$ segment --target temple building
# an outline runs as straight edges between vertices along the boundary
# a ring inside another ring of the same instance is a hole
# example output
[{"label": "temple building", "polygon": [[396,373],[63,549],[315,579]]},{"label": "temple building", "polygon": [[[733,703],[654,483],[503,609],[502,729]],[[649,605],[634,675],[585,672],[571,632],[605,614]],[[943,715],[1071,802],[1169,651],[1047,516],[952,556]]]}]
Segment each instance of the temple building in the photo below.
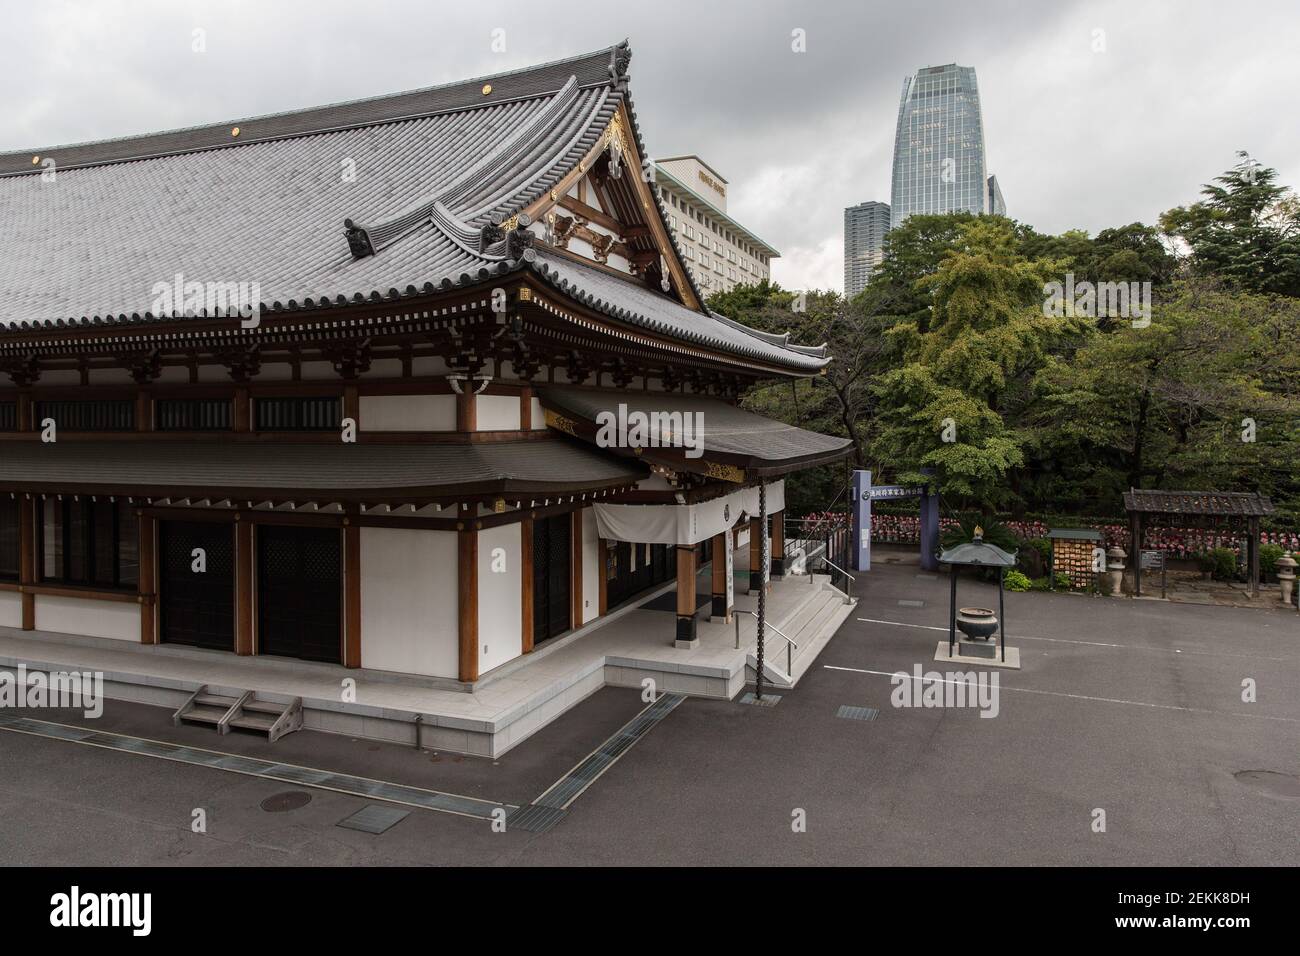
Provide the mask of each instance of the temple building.
[{"label": "temple building", "polygon": [[[217,715],[229,700],[298,701],[306,726],[496,756],[606,683],[634,685],[650,673],[664,690],[732,697],[755,672],[730,615],[762,590],[772,626],[764,672],[793,683],[799,655],[829,638],[846,605],[820,575],[790,575],[783,536],[784,475],[845,458],[849,442],[768,420],[737,405],[751,384],[820,376],[831,359],[823,347],[748,328],[708,310],[672,236],[629,94],[627,43],[584,56],[435,88],[175,131],[0,155],[0,664],[83,666],[110,674],[110,695]],[[337,690],[346,676],[359,688],[352,699]]]}]

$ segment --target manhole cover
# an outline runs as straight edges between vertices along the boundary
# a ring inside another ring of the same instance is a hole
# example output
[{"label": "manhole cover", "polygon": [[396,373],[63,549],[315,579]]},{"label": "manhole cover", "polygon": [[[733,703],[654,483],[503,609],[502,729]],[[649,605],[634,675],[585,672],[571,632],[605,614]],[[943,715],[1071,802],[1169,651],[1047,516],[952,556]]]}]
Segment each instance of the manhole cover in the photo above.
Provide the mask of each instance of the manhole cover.
[{"label": "manhole cover", "polygon": [[1279,772],[1264,770],[1237,771],[1234,775],[1237,781],[1267,795],[1291,798],[1300,798],[1300,777]]},{"label": "manhole cover", "polygon": [[310,794],[302,791],[287,791],[269,797],[260,802],[260,806],[262,810],[273,813],[284,812],[298,809],[307,805],[312,799]]}]

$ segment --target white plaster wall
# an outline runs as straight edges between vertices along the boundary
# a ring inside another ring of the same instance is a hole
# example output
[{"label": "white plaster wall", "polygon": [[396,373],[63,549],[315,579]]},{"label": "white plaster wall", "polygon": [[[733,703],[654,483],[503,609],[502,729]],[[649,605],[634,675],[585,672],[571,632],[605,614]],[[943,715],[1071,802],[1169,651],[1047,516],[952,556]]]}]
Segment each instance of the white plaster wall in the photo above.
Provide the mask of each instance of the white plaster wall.
[{"label": "white plaster wall", "polygon": [[370,369],[360,377],[366,378],[400,378],[402,374],[402,361],[400,357],[375,359],[372,363]]},{"label": "white plaster wall", "polygon": [[476,422],[478,431],[514,431],[520,429],[520,401],[518,396],[480,395],[476,399]]},{"label": "white plaster wall", "polygon": [[544,410],[538,398],[534,397],[530,399],[530,421],[532,430],[546,430],[545,415]]},{"label": "white plaster wall", "polygon": [[361,532],[361,663],[364,668],[457,679],[459,672],[459,648],[457,592],[457,538],[455,532],[362,527]]},{"label": "white plaster wall", "polygon": [[293,367],[291,363],[283,362],[263,364],[257,376],[257,381],[291,381],[293,377]]},{"label": "white plaster wall", "polygon": [[599,599],[600,575],[603,571],[596,520],[591,508],[587,508],[583,510],[582,539],[582,590],[583,600],[582,625],[599,616]]},{"label": "white plaster wall", "polygon": [[88,380],[90,385],[113,385],[118,386],[135,384],[129,370],[124,368],[114,368],[110,369],[93,369],[89,371]]},{"label": "white plaster wall", "polygon": [[456,400],[454,395],[392,395],[364,396],[360,396],[360,424],[363,431],[454,431],[456,427]]},{"label": "white plaster wall", "polygon": [[521,655],[522,651],[521,535],[519,523],[512,523],[480,531],[478,544],[479,622],[480,675]]},{"label": "white plaster wall", "polygon": [[66,370],[50,370],[42,373],[38,384],[42,386],[79,386],[81,381],[80,372],[74,369]]},{"label": "white plaster wall", "polygon": [[21,609],[22,605],[20,593],[3,590],[0,594],[0,626],[16,628],[22,628],[22,618]]},{"label": "white plaster wall", "polygon": [[190,379],[190,371],[188,367],[182,366],[163,366],[160,370],[159,376],[157,380],[158,384],[187,384]]},{"label": "white plaster wall", "polygon": [[414,376],[439,376],[444,375],[450,370],[446,362],[441,356],[414,357],[412,364],[412,372]]},{"label": "white plaster wall", "polygon": [[311,361],[302,363],[301,370],[301,380],[318,380],[325,379],[334,382],[338,382],[338,375],[334,371],[332,363],[328,361]]},{"label": "white plaster wall", "polygon": [[140,610],[138,604],[47,595],[35,595],[35,626],[37,630],[139,642],[141,633]]}]

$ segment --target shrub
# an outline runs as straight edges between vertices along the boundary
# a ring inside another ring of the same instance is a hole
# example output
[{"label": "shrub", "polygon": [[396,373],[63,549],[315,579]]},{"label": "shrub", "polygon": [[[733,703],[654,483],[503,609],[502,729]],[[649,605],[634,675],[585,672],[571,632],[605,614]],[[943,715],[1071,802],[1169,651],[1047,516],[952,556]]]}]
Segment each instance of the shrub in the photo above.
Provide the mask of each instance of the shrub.
[{"label": "shrub", "polygon": [[1051,561],[1051,544],[1049,540],[1044,538],[1035,538],[1020,541],[1017,559],[1017,568],[1031,578],[1037,577],[1046,573]]},{"label": "shrub", "polygon": [[1212,561],[1212,576],[1218,580],[1234,580],[1237,575],[1237,554],[1233,549],[1226,547],[1216,547],[1210,551],[1210,557]]},{"label": "shrub", "polygon": [[1072,584],[1069,574],[1063,571],[1056,571],[1052,577],[1052,585],[1055,590],[1071,590]]},{"label": "shrub", "polygon": [[1259,561],[1261,573],[1267,575],[1273,575],[1276,570],[1277,562],[1285,552],[1282,546],[1269,543],[1259,547]]},{"label": "shrub", "polygon": [[1017,550],[1018,540],[1009,528],[992,517],[986,518],[976,514],[966,514],[959,516],[957,524],[946,529],[942,534],[941,541],[943,549],[950,549],[960,544],[972,541],[976,526],[982,527],[984,542],[998,547],[1010,553]]},{"label": "shrub", "polygon": [[1004,584],[1007,590],[1015,592],[1022,592],[1030,590],[1032,583],[1030,579],[1023,573],[1017,570],[1011,570],[1005,575]]},{"label": "shrub", "polygon": [[1044,592],[1051,591],[1052,587],[1051,579],[1046,576],[1041,576],[1033,579],[1031,583],[1031,589],[1035,591],[1042,591]]}]

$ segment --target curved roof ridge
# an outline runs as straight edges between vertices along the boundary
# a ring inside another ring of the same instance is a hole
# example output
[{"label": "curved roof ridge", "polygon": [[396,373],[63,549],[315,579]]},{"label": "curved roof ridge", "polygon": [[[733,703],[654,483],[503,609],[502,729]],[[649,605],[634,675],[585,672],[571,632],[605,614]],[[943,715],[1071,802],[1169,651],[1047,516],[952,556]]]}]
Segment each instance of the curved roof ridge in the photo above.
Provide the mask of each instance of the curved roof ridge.
[{"label": "curved roof ridge", "polygon": [[[61,170],[139,160],[215,148],[239,146],[257,142],[325,133],[342,129],[391,123],[472,108],[484,103],[483,86],[501,87],[491,102],[496,103],[557,92],[570,76],[576,76],[580,87],[618,84],[620,77],[613,66],[626,47],[626,42],[580,55],[493,74],[404,91],[165,130],[63,144],[0,151],[0,176],[40,174],[43,160],[53,157]],[[529,84],[528,80],[542,80],[541,86]]]}]

